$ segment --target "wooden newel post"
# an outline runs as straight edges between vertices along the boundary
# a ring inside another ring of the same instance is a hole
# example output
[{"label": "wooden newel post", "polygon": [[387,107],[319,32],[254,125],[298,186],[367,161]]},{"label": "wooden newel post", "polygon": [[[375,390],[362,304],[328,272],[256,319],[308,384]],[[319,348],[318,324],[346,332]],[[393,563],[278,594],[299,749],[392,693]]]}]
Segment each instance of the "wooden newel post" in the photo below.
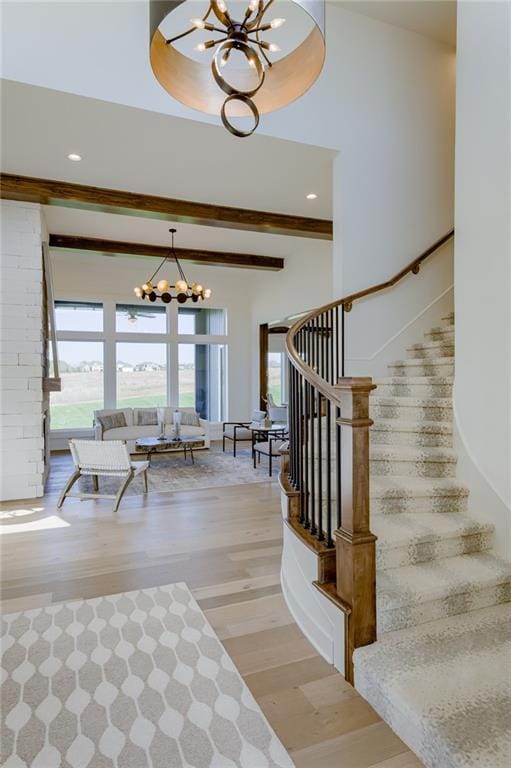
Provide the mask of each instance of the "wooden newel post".
[{"label": "wooden newel post", "polygon": [[352,609],[346,619],[347,623],[345,656],[346,662],[345,676],[348,681],[353,682],[352,654],[355,648],[369,644],[376,640],[376,537],[370,530],[369,505],[369,429],[373,422],[369,417],[369,394],[375,388],[370,377],[340,379],[336,387],[339,392],[341,441],[340,470],[341,474],[341,526],[335,531],[336,545],[336,583],[338,596]]}]

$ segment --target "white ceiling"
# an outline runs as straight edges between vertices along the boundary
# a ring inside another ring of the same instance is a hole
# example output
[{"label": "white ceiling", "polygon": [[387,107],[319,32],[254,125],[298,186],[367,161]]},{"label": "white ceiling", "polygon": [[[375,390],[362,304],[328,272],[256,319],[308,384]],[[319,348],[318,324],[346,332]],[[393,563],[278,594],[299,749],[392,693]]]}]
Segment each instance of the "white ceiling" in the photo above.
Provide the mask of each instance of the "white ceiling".
[{"label": "white ceiling", "polygon": [[[249,144],[242,140],[235,140],[221,127],[28,85],[4,81],[2,89],[1,135],[1,158],[3,172],[41,177],[189,200],[330,219],[332,207],[332,161],[335,153],[329,150],[260,135],[252,136]],[[77,152],[84,158],[78,163],[68,161],[67,154]],[[305,195],[310,192],[318,193],[318,200],[308,201]]]},{"label": "white ceiling", "polygon": [[340,4],[348,10],[409,30],[452,46],[456,46],[456,0],[343,0]]}]

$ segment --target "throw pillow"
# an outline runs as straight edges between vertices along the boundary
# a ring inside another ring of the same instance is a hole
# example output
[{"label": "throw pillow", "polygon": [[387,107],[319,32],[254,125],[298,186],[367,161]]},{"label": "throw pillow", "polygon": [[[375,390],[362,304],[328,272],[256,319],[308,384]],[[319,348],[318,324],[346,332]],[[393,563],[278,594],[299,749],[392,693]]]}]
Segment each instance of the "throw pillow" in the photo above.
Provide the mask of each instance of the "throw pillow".
[{"label": "throw pillow", "polygon": [[139,426],[151,426],[158,425],[158,418],[157,409],[156,408],[152,409],[139,409],[135,411],[136,419],[136,424]]},{"label": "throw pillow", "polygon": [[181,414],[181,426],[195,426],[200,427],[199,414],[192,411],[177,409]]},{"label": "throw pillow", "polygon": [[107,431],[111,429],[118,428],[126,427],[127,425],[125,416],[124,412],[120,412],[106,415],[98,416],[98,420],[103,428],[103,431]]}]

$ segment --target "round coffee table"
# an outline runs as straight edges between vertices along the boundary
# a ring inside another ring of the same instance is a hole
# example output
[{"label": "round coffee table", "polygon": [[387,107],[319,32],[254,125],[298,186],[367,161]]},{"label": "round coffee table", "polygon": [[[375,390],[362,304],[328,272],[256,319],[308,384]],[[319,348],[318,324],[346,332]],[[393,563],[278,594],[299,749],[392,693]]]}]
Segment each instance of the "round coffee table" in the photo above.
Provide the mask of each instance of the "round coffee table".
[{"label": "round coffee table", "polygon": [[199,437],[187,437],[183,436],[179,438],[171,437],[158,438],[156,437],[146,437],[138,438],[135,442],[135,447],[137,452],[145,453],[150,465],[153,453],[173,452],[183,450],[185,461],[189,451],[192,463],[194,465],[194,459],[193,448],[204,447],[204,439]]}]

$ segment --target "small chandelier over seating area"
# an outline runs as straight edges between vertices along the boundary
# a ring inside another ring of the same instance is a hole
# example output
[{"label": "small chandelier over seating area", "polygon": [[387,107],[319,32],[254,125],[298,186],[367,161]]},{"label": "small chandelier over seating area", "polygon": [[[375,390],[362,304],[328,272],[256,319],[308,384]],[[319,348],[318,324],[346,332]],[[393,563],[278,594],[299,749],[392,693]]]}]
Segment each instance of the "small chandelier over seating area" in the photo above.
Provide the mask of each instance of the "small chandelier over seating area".
[{"label": "small chandelier over seating area", "polygon": [[[324,21],[324,0],[291,0],[288,9],[297,7],[303,11],[296,23],[290,25],[290,52],[280,57],[275,56],[287,42],[279,32],[286,19],[268,16],[269,9],[274,10],[274,0],[217,0],[209,0],[200,16],[190,20],[191,27],[167,36],[159,27],[170,29],[175,18],[165,21],[181,6],[190,7],[186,0],[150,0],[150,58],[153,71],[158,81],[169,94],[187,106],[209,114],[219,114],[225,128],[237,137],[249,137],[258,126],[260,114],[271,112],[289,104],[304,94],[314,84],[322,69],[325,56]],[[200,37],[195,49],[200,59],[174,45],[189,35],[198,32]],[[246,128],[237,127],[232,118],[251,118],[251,126]],[[305,26],[310,28],[300,43],[296,37]],[[228,66],[229,59],[241,61],[241,65]],[[207,56],[208,49],[213,53],[212,57]]]},{"label": "small chandelier over seating area", "polygon": [[[203,285],[195,282],[189,283],[185,275],[177,256],[174,245],[174,236],[177,230],[173,227],[169,231],[172,237],[171,251],[171,255],[165,257],[151,277],[141,286],[134,287],[134,292],[137,298],[146,299],[155,303],[158,299],[165,303],[170,303],[174,298],[178,303],[183,304],[190,300],[195,303],[202,300],[209,299],[212,294],[211,289],[203,287]],[[170,258],[174,258],[179,274],[179,279],[172,285],[167,279],[163,278],[155,282],[156,277],[164,265]]]}]

